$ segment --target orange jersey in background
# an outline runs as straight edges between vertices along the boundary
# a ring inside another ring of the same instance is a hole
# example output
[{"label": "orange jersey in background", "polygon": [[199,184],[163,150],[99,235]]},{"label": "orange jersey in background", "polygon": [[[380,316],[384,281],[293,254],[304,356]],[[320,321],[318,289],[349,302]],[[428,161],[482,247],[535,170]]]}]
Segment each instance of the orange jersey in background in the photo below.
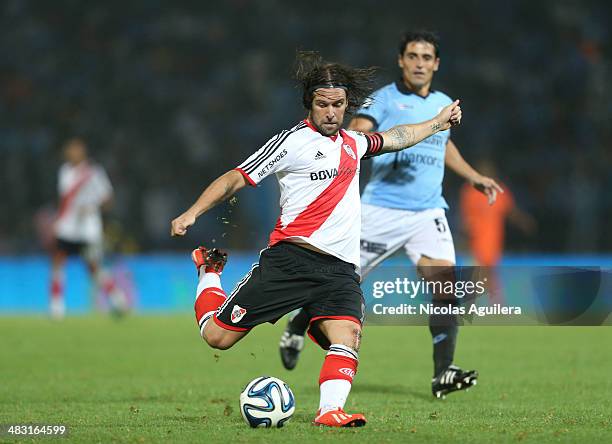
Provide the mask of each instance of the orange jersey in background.
[{"label": "orange jersey in background", "polygon": [[463,224],[469,238],[470,249],[477,263],[482,266],[495,266],[502,257],[505,232],[505,219],[514,206],[514,198],[508,189],[502,185],[505,193],[498,193],[496,202],[492,205],[488,204],[487,197],[472,186],[466,183],[462,188],[460,194],[460,207]]}]

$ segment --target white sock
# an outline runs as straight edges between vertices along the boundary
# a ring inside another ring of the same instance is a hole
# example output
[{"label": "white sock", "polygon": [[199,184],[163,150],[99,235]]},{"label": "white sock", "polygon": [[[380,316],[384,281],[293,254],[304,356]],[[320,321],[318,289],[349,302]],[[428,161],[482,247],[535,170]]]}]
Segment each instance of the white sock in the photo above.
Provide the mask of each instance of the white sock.
[{"label": "white sock", "polygon": [[[212,272],[206,273],[204,271],[204,265],[200,266],[199,280],[196,295],[196,299],[200,296],[205,289],[210,288],[221,288],[220,275],[216,273]],[[200,333],[202,337],[206,325],[214,313],[214,311],[203,314],[202,318],[207,319],[202,323],[200,325]],[[198,319],[199,324],[202,319]]]},{"label": "white sock", "polygon": [[203,273],[203,267],[202,265],[197,289],[196,299],[206,288],[222,288],[219,274],[212,272],[207,273]]},{"label": "white sock", "polygon": [[344,379],[334,379],[325,381],[320,386],[320,405],[319,403],[320,413],[322,414],[328,411],[335,410],[339,408],[343,408],[351,389],[351,382]]}]

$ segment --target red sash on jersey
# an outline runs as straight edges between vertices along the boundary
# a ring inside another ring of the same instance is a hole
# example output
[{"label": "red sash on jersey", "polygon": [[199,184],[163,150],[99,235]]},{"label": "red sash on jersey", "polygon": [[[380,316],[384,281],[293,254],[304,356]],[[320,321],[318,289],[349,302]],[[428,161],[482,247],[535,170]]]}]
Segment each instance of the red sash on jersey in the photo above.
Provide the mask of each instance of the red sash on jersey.
[{"label": "red sash on jersey", "polygon": [[78,193],[82,188],[87,181],[92,177],[93,173],[92,167],[85,166],[79,178],[68,191],[61,196],[61,198],[58,213],[57,220],[61,219],[71,205]]},{"label": "red sash on jersey", "polygon": [[[309,237],[325,222],[345,195],[356,173],[359,160],[358,153],[355,140],[343,131],[341,129],[340,133],[343,139],[340,150],[341,154],[338,170],[338,174],[321,194],[316,198],[291,222],[287,226],[283,228],[280,216],[278,219],[275,228],[270,237],[269,247],[288,237],[295,236]],[[348,154],[347,149],[352,151],[352,156]]]}]

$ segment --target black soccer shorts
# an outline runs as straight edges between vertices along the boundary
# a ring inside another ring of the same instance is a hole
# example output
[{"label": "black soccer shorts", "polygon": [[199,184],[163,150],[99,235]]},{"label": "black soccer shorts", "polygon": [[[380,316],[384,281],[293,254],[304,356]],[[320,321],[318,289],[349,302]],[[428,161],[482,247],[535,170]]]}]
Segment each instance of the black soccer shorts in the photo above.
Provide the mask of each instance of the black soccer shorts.
[{"label": "black soccer shorts", "polygon": [[284,315],[296,309],[304,307],[310,318],[309,336],[323,348],[329,348],[329,342],[317,327],[317,320],[326,319],[344,319],[353,321],[360,325],[363,321],[365,307],[363,295],[359,283],[359,278],[352,265],[333,256],[315,252],[287,242],[281,242],[261,252],[259,263],[254,265],[250,272],[241,280],[215,315],[214,321],[223,328],[235,331],[247,331],[259,324],[267,322],[274,323]]},{"label": "black soccer shorts", "polygon": [[58,237],[56,240],[56,249],[63,252],[67,255],[79,255],[83,253],[87,246],[87,243],[83,242],[68,241]]}]

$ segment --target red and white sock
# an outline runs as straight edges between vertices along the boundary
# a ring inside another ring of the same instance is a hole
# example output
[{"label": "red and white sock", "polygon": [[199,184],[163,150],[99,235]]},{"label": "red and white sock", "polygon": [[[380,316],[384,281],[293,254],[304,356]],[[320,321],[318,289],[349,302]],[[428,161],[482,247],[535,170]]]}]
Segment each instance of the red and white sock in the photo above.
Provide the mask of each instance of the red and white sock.
[{"label": "red and white sock", "polygon": [[204,266],[200,266],[199,281],[197,289],[197,297],[194,305],[196,320],[200,329],[200,334],[202,335],[206,324],[210,318],[214,315],[217,310],[225,301],[227,296],[221,286],[220,278],[219,274],[211,271],[205,273]]},{"label": "red and white sock", "polygon": [[51,300],[54,301],[63,300],[64,286],[64,275],[63,270],[56,270],[52,271],[51,282]]},{"label": "red and white sock", "polygon": [[340,408],[343,408],[350,392],[353,378],[356,374],[358,363],[358,353],[351,348],[340,344],[332,344],[325,358],[320,374],[319,385],[320,383],[320,405],[319,403],[320,414]]},{"label": "red and white sock", "polygon": [[94,278],[100,290],[106,295],[110,294],[115,288],[115,284],[114,280],[111,275],[104,271],[100,269],[94,273]]},{"label": "red and white sock", "polygon": [[64,292],[64,276],[63,269],[52,270],[50,294],[51,297],[50,302],[50,313],[53,319],[62,319],[65,315]]},{"label": "red and white sock", "polygon": [[103,295],[108,299],[112,307],[117,310],[126,310],[128,307],[127,297],[121,288],[118,287],[115,280],[111,274],[102,269],[99,269],[94,272],[94,278]]}]

